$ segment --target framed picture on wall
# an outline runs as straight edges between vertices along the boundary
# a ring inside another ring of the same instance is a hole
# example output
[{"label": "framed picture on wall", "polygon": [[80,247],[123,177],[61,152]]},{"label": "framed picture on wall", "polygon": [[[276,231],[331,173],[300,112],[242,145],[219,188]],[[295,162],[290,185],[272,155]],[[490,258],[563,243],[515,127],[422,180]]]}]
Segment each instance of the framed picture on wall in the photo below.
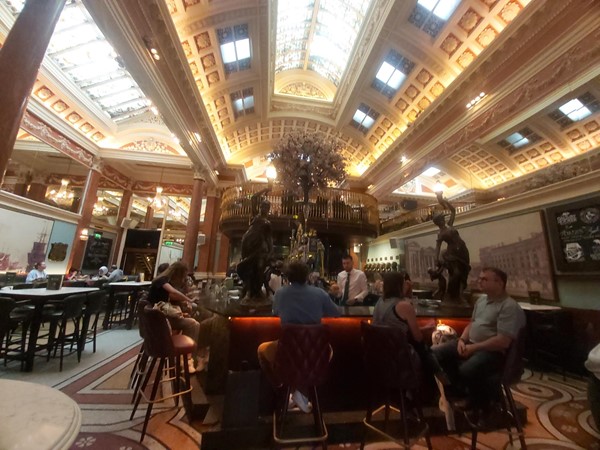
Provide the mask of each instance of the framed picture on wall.
[{"label": "framed picture on wall", "polygon": [[[482,267],[495,266],[508,273],[507,291],[513,296],[528,298],[530,291],[539,291],[541,299],[556,300],[556,296],[551,259],[543,226],[542,215],[539,211],[470,225],[456,227],[461,237],[465,242],[469,251],[471,269],[468,279],[468,288],[477,289],[477,278]],[[421,285],[434,286],[427,271],[431,267],[435,267],[435,252],[437,231],[426,235],[404,239],[405,250],[404,255],[407,269],[413,282],[418,281]],[[442,252],[447,245],[442,244]]]},{"label": "framed picture on wall", "polygon": [[555,270],[559,273],[571,274],[590,273],[600,273],[600,197],[593,198],[556,206],[545,210],[549,238],[551,244]]}]

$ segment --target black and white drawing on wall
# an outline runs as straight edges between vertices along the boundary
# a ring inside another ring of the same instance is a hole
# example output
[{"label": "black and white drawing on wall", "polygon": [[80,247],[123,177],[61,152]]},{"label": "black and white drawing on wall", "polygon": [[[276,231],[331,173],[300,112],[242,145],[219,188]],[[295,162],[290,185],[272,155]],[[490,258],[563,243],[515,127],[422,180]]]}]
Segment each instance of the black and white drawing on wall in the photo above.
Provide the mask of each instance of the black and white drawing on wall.
[{"label": "black and white drawing on wall", "polygon": [[600,198],[596,197],[586,200],[574,202],[546,209],[546,215],[549,236],[553,249],[554,260],[557,272],[562,273],[600,272]]},{"label": "black and white drawing on wall", "polygon": [[[548,248],[545,237],[540,213],[536,212],[473,225],[456,227],[469,250],[471,269],[468,280],[468,288],[477,289],[477,278],[483,266],[497,266],[508,273],[507,291],[513,296],[528,297],[528,291],[539,291],[543,299],[556,300],[553,281],[553,273]],[[436,232],[428,235],[405,239],[405,255],[406,267],[413,281],[425,286],[434,286],[435,283],[430,280],[428,269],[436,266],[434,259],[436,240]]]}]

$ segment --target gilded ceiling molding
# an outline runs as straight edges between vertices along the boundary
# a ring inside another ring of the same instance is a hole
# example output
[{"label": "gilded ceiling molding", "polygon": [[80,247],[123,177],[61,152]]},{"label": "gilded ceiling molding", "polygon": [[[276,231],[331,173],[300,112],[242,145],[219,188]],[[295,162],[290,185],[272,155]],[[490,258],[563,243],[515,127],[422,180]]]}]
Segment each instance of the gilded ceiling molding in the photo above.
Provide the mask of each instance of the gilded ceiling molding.
[{"label": "gilded ceiling molding", "polygon": [[173,148],[168,145],[154,139],[150,138],[150,139],[134,141],[126,144],[120,147],[122,149],[131,151],[146,152],[166,154],[170,154],[179,155],[179,153]]},{"label": "gilded ceiling molding", "polygon": [[[222,12],[193,20],[189,23],[181,26],[182,33],[186,35],[194,35],[208,28],[220,26],[225,23],[231,23],[240,20],[247,21],[249,17],[255,16],[258,9],[258,7],[237,8],[237,7],[231,10]],[[194,14],[186,12],[171,14],[173,18],[178,18],[178,16],[186,16],[186,14]],[[236,2],[229,3],[237,6]]]},{"label": "gilded ceiling molding", "polygon": [[88,168],[92,168],[94,161],[94,155],[70,139],[66,138],[63,134],[59,132],[54,128],[48,125],[28,111],[25,111],[21,124],[21,128],[25,130],[31,135],[44,142],[60,152],[79,162]]},{"label": "gilded ceiling molding", "polygon": [[[160,186],[163,187],[163,195],[170,195],[191,196],[193,189],[191,185],[172,184],[164,183],[160,183]],[[159,183],[157,182],[135,181],[132,185],[131,190],[136,193],[154,194]]]},{"label": "gilded ceiling molding", "polygon": [[87,176],[65,175],[67,174],[50,173],[46,179],[46,183],[52,185],[60,185],[62,179],[67,179],[69,182],[69,187],[73,187],[84,188],[86,184],[87,180]]},{"label": "gilded ceiling molding", "polygon": [[303,97],[313,99],[327,100],[325,93],[312,84],[304,81],[292,83],[286,85],[280,89],[279,94],[289,95],[297,97]]},{"label": "gilded ceiling molding", "polygon": [[[593,29],[560,55],[521,84],[514,90],[477,116],[470,119],[469,123],[445,139],[443,143],[434,147],[425,155],[412,155],[408,157],[417,159],[418,163],[410,165],[402,175],[402,181],[418,175],[428,166],[444,158],[448,157],[461,148],[471,144],[477,138],[490,132],[496,127],[508,121],[544,97],[597,65],[600,54],[600,29]],[[392,177],[397,180],[397,171],[390,167],[399,152],[406,148],[426,150],[426,145],[431,142],[431,136],[442,136],[457,117],[463,117],[464,113],[457,116],[461,103],[451,98],[468,89],[466,81],[450,95],[444,104],[430,115],[402,141],[393,146],[393,150],[377,161],[375,170],[368,175],[386,181],[375,189],[380,190],[390,183],[399,184]],[[500,75],[503,81],[514,79],[519,67],[512,64],[503,63],[506,59],[503,51],[501,61],[493,55],[479,67],[482,77],[484,71],[488,70],[492,73],[499,69],[488,81],[492,84]],[[524,26],[524,33],[535,33],[532,28],[539,32],[541,28],[537,26]],[[467,79],[471,83],[481,74],[477,73]],[[536,47],[541,44],[535,40]],[[556,19],[562,21],[564,16]],[[508,52],[514,56],[513,51]]]},{"label": "gilded ceiling molding", "polygon": [[105,178],[116,184],[122,188],[127,190],[131,189],[132,184],[132,180],[131,180],[113,167],[107,164],[103,166],[102,174]]}]

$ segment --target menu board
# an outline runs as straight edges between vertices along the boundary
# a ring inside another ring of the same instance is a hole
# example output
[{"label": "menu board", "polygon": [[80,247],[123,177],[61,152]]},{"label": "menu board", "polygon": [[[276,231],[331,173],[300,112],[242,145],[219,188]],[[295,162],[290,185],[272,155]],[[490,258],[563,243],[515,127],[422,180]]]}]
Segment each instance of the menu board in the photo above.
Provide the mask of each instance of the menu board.
[{"label": "menu board", "polygon": [[90,237],[87,243],[85,254],[82,265],[82,270],[93,270],[97,271],[101,266],[108,266],[108,264],[112,246],[112,239],[104,238],[95,238],[90,236]]},{"label": "menu board", "polygon": [[546,210],[546,216],[549,235],[552,246],[556,271],[565,273],[600,272],[600,197],[571,203],[550,208]]}]

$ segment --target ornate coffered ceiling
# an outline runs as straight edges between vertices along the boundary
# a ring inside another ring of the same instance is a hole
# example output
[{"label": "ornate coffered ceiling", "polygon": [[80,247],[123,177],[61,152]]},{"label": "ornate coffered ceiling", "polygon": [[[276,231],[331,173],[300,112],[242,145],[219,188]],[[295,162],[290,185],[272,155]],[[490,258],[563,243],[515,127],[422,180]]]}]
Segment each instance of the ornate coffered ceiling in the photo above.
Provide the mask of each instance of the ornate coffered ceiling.
[{"label": "ornate coffered ceiling", "polygon": [[[312,70],[308,60],[281,71],[281,49],[277,45],[278,0],[112,0],[82,1],[146,96],[159,108],[161,116],[151,120],[151,113],[114,126],[95,119],[89,106],[66,85],[42,75],[31,96],[106,156],[118,170],[120,151],[124,162],[150,154],[178,159],[184,153],[195,166],[205,168],[213,185],[264,178],[268,154],[279,138],[294,128],[319,131],[342,140],[350,176],[347,185],[370,192],[383,201],[403,195],[430,195],[437,180],[454,196],[468,190],[498,191],[549,167],[592,154],[600,147],[600,3],[592,0],[462,0],[446,21],[411,0],[365,2],[364,25],[359,26],[348,64],[338,79]],[[398,89],[392,89],[377,77],[385,60],[402,73]],[[573,99],[580,99],[590,114],[573,122],[558,108]],[[239,61],[221,53],[221,46],[248,39],[249,57],[241,46]],[[305,44],[288,43],[286,52],[305,51],[314,41],[314,18]],[[370,128],[356,123],[357,109],[373,118]],[[420,175],[431,166],[441,171],[429,177]],[[528,140],[513,142],[516,133]]]}]

